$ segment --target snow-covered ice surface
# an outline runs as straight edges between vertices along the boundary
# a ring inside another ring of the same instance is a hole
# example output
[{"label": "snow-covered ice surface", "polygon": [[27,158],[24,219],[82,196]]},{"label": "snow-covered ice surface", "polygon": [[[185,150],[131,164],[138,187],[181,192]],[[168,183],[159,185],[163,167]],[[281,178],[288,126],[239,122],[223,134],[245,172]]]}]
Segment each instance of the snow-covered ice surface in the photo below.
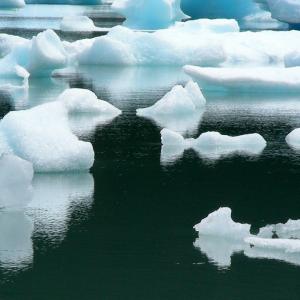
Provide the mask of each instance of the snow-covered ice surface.
[{"label": "snow-covered ice surface", "polygon": [[161,163],[167,162],[166,163],[174,161],[176,157],[179,157],[183,154],[184,150],[191,149],[195,150],[198,153],[204,158],[214,160],[220,159],[221,157],[235,153],[253,156],[260,155],[266,146],[266,142],[260,134],[256,133],[233,137],[221,134],[217,132],[209,132],[203,133],[196,139],[191,138],[185,139],[178,133],[165,128],[161,132],[162,149],[161,152]]},{"label": "snow-covered ice surface", "polygon": [[236,89],[248,92],[266,92],[277,93],[300,92],[300,67],[288,68],[273,68],[269,67],[263,68],[262,67],[256,68],[204,68],[193,66],[185,66],[184,71],[194,79],[202,89]]},{"label": "snow-covered ice surface", "polygon": [[182,12],[180,6],[182,0],[153,0],[149,1],[141,0],[114,0],[112,6],[112,10],[126,17],[126,21],[124,22],[124,26],[135,29],[144,29],[149,30],[167,28],[172,25],[177,21],[180,21],[189,17]]}]

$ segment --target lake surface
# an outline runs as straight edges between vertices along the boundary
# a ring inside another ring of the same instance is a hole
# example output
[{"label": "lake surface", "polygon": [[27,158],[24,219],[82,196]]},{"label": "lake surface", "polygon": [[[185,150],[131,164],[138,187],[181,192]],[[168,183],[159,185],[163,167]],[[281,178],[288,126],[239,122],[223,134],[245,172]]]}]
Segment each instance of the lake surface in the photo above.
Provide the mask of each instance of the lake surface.
[{"label": "lake surface", "polygon": [[[108,124],[100,124],[86,128],[84,120],[75,121],[76,130],[83,139],[91,141],[96,153],[95,163],[90,173],[63,174],[36,174],[33,183],[35,197],[24,212],[0,212],[0,298],[4,300],[37,299],[129,299],[189,299],[250,299],[300,299],[300,266],[294,263],[270,259],[251,258],[239,253],[233,255],[228,266],[222,267],[210,258],[209,248],[205,253],[193,245],[197,237],[192,227],[210,213],[222,206],[232,207],[235,221],[253,224],[253,230],[270,223],[286,222],[288,218],[300,219],[300,154],[289,148],[284,139],[291,130],[300,126],[300,95],[269,95],[233,93],[205,93],[207,104],[205,112],[197,119],[180,125],[185,136],[196,137],[207,131],[218,131],[224,134],[235,135],[258,132],[267,140],[268,145],[261,155],[255,157],[235,155],[214,159],[203,157],[191,150],[184,152],[183,156],[176,159],[165,159],[161,152],[160,131],[162,127],[153,121],[135,116],[135,110],[155,103],[175,84],[184,84],[189,78],[178,68],[128,68],[82,67],[67,75],[51,79],[30,79],[29,94],[0,93],[0,117],[12,110],[26,108],[54,100],[64,89],[77,87],[91,89],[100,98],[108,101],[122,110],[123,114]],[[209,244],[212,252],[222,247],[220,240]]]}]

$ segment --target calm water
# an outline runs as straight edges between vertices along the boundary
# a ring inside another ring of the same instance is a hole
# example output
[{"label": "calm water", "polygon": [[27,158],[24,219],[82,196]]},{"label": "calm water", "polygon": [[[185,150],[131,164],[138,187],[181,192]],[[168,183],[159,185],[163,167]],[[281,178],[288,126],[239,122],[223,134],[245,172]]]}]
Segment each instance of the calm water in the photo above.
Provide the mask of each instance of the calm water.
[{"label": "calm water", "polygon": [[[86,120],[74,120],[74,127],[81,137],[92,142],[96,155],[96,161],[90,173],[35,175],[33,184],[34,192],[33,200],[24,212],[0,212],[0,300],[41,299],[103,299],[107,300],[122,299],[160,299],[219,299],[279,299],[298,300],[300,296],[300,266],[278,260],[249,258],[242,254],[234,254],[229,265],[223,269],[211,258],[210,251],[204,252],[193,246],[197,236],[192,227],[208,214],[221,206],[230,206],[233,210],[233,217],[236,221],[251,223],[254,231],[261,226],[271,223],[284,222],[289,218],[300,219],[300,154],[290,149],[285,142],[285,136],[293,129],[300,126],[300,95],[265,95],[233,93],[229,94],[205,93],[208,102],[205,112],[197,118],[179,124],[175,123],[186,136],[196,137],[203,132],[212,130],[231,135],[259,132],[269,143],[262,155],[255,157],[233,155],[216,160],[201,157],[193,151],[187,151],[177,160],[165,160],[161,152],[160,134],[161,126],[152,120],[137,117],[134,112],[137,108],[149,106],[158,100],[176,83],[183,84],[189,79],[178,68],[124,68],[82,67],[71,74],[51,79],[31,79],[28,93],[22,92],[11,94],[3,90],[0,95],[0,118],[12,110],[24,109],[53,100],[65,89],[75,87],[86,88],[95,92],[99,98],[108,101],[121,109],[124,113],[108,124],[93,123],[88,128]],[[30,35],[30,30],[12,28],[13,34]],[[210,243],[210,250],[223,249],[220,240]]]}]

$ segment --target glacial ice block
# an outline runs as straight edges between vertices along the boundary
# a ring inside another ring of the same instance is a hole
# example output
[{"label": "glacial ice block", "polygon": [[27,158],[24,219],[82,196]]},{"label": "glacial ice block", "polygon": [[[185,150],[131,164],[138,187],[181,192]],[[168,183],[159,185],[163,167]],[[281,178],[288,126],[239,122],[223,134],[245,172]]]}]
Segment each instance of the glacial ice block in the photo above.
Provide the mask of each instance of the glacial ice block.
[{"label": "glacial ice block", "polygon": [[22,210],[28,204],[31,199],[32,195],[32,190],[33,168],[31,163],[11,154],[9,154],[0,156],[0,210]]},{"label": "glacial ice block", "polygon": [[175,117],[180,117],[180,115],[193,114],[198,109],[205,107],[206,101],[201,91],[196,83],[189,81],[184,88],[180,85],[174,86],[171,91],[167,93],[164,97],[154,104],[153,106],[141,109],[137,109],[137,116],[146,116],[167,115],[171,115]]},{"label": "glacial ice block", "polygon": [[274,235],[279,238],[288,239],[300,239],[300,220],[293,220],[289,219],[285,224],[281,223],[268,225],[259,229],[258,237],[265,238],[272,238]]},{"label": "glacial ice block", "polygon": [[240,19],[247,15],[248,15],[258,10],[258,8],[255,3],[251,0],[242,0],[244,1],[236,0],[209,0],[211,1],[203,0],[182,0],[181,3],[182,10],[193,18],[195,19],[204,18],[216,19],[217,18],[229,18]]},{"label": "glacial ice block", "polygon": [[273,250],[282,251],[286,253],[299,253],[300,255],[300,240],[288,239],[276,239],[264,238],[256,237],[252,236],[254,237],[246,237],[245,242],[252,246],[269,250]]},{"label": "glacial ice block", "polygon": [[[77,115],[87,114],[87,118],[96,116],[98,121],[105,121],[110,120],[122,112],[105,101],[98,100],[94,93],[80,89],[69,89],[62,93],[55,102],[43,104],[27,110],[10,112],[4,117],[0,123],[0,146],[4,147],[3,153],[10,152],[32,163],[36,172],[67,172],[90,169],[94,161],[94,151],[91,143],[81,141],[71,132],[72,124],[76,127],[76,122],[72,118]],[[95,126],[95,121],[92,117]]]},{"label": "glacial ice block", "polygon": [[20,8],[25,6],[25,1],[23,0],[1,0],[0,4],[0,8]]},{"label": "glacial ice block", "polygon": [[92,40],[76,42],[68,45],[68,50],[74,54],[74,60],[83,65],[97,64],[104,65],[168,65],[181,66],[188,63],[192,63],[204,66],[218,66],[226,60],[226,56],[221,41],[207,32],[203,34],[202,38],[199,38],[199,31],[187,30],[186,27],[191,25],[182,26],[177,26],[164,30],[159,30],[153,33],[143,32],[137,32],[121,26],[117,26],[111,29],[107,36],[98,37]]},{"label": "glacial ice block", "polygon": [[298,129],[295,129],[290,133],[286,136],[286,141],[287,143],[290,147],[295,149],[298,150],[300,149],[300,128],[296,128]]},{"label": "glacial ice block", "polygon": [[181,0],[114,0],[112,6],[112,10],[126,17],[126,21],[124,22],[124,26],[135,29],[142,29],[149,30],[166,28],[173,24],[177,21],[188,18],[181,10],[180,5]]},{"label": "glacial ice block", "polygon": [[200,235],[227,238],[231,240],[242,240],[245,238],[250,236],[250,224],[244,224],[238,223],[233,221],[231,215],[231,208],[223,207],[210,214],[198,224],[193,227]]},{"label": "glacial ice block", "polygon": [[199,85],[202,89],[236,89],[245,91],[256,92],[300,92],[300,67],[288,68],[265,67],[249,68],[204,68],[193,66],[185,66],[184,69],[185,73],[192,77]]},{"label": "glacial ice block", "polygon": [[85,16],[68,16],[63,18],[60,24],[60,30],[63,31],[72,31],[70,32],[76,31],[83,32],[94,31],[96,27],[95,27],[94,23],[89,17]]},{"label": "glacial ice block", "polygon": [[187,149],[192,149],[199,153],[202,156],[209,159],[219,159],[220,157],[234,153],[238,153],[250,155],[259,155],[263,151],[266,146],[266,142],[262,136],[256,133],[233,137],[221,134],[217,132],[207,132],[202,134],[196,139],[190,138],[185,140],[180,134],[164,128],[161,132],[162,150],[162,158],[168,160],[167,152],[171,155],[173,152],[178,157]]},{"label": "glacial ice block", "polygon": [[94,152],[91,143],[81,141],[72,133],[69,127],[67,110],[60,102],[53,102],[34,107],[34,108],[22,111],[16,111],[8,113],[2,120],[0,124],[0,129],[8,143],[14,154],[28,161],[32,162],[35,172],[62,172],[80,170],[86,170],[90,169],[94,161]]},{"label": "glacial ice block", "polygon": [[21,71],[19,70],[23,70],[22,73],[30,73],[31,76],[47,76],[51,75],[52,71],[59,68],[63,68],[67,64],[68,60],[67,54],[63,45],[56,33],[51,30],[47,30],[40,33],[31,40],[25,40],[16,44],[9,53],[0,60],[0,74],[4,77],[9,77],[13,76],[26,77],[20,75]]}]

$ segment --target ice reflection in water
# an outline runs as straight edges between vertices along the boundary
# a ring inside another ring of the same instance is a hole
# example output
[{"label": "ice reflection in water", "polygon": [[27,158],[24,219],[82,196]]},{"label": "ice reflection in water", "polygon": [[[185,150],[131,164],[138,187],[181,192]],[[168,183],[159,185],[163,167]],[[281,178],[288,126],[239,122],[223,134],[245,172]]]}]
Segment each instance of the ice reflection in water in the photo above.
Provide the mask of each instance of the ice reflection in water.
[{"label": "ice reflection in water", "polygon": [[[32,200],[26,208],[15,211],[0,211],[0,267],[3,271],[10,272],[16,272],[31,266],[34,254],[32,237],[40,239],[48,245],[56,246],[65,238],[71,221],[80,221],[86,217],[93,202],[94,184],[94,180],[92,175],[88,173],[80,174],[36,174],[33,180],[33,193]],[[79,217],[74,217],[74,212],[80,212]],[[73,218],[81,218],[76,220]]]},{"label": "ice reflection in water", "polygon": [[68,230],[69,223],[75,210],[79,209],[81,212],[81,217],[85,217],[93,202],[94,184],[94,180],[92,175],[88,173],[80,173],[76,174],[37,174],[33,180],[33,198],[27,209],[28,215],[33,219],[35,226],[34,232],[35,236],[44,238],[50,244],[55,245],[63,240]]},{"label": "ice reflection in water", "polygon": [[0,263],[1,269],[5,269],[13,272],[25,268],[31,264],[33,259],[33,245],[31,237],[32,237],[34,227],[33,226],[33,221],[22,211],[0,211]]}]

